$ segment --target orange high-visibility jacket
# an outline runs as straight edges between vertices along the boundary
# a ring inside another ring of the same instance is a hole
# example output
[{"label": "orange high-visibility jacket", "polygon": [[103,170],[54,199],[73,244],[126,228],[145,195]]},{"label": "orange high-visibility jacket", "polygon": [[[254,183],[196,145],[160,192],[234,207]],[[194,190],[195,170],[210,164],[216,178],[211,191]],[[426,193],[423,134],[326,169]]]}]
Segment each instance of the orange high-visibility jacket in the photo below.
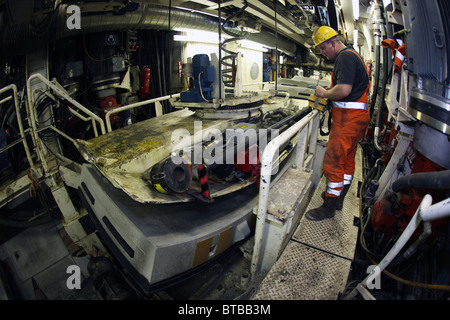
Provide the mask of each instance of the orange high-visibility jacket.
[{"label": "orange high-visibility jacket", "polygon": [[388,48],[391,49],[391,50],[393,57],[392,57],[394,61],[394,72],[399,71],[405,59],[406,51],[406,47],[402,40],[400,39],[384,39],[381,44],[384,48]]}]

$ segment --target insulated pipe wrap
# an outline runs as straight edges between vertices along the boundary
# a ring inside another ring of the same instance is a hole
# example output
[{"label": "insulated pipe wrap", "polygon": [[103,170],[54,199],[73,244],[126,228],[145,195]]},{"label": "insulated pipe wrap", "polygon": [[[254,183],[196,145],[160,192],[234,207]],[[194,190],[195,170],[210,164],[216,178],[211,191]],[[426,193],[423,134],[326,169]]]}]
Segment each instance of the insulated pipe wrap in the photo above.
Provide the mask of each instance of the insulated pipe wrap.
[{"label": "insulated pipe wrap", "polygon": [[[155,29],[153,30],[167,30],[169,23],[169,11],[167,6],[151,4],[141,4],[136,10],[127,12],[122,15],[114,15],[111,13],[101,14],[81,15],[81,29],[68,29],[66,25],[67,17],[66,12],[68,7],[61,5],[55,14],[52,25],[47,27],[45,31],[38,32],[30,28],[28,24],[14,25],[7,25],[2,31],[2,54],[7,55],[19,55],[24,54],[34,49],[43,48],[53,41],[59,40],[64,38],[93,32],[117,30],[119,31],[128,30]],[[170,21],[171,30],[178,29],[190,29],[217,32],[218,25],[218,18],[189,10],[177,8],[171,8]],[[249,34],[245,38],[273,48],[275,47],[275,36],[273,32],[266,28],[262,28],[261,33]],[[278,49],[290,55],[295,55],[296,49],[296,44],[286,38],[278,36]]]},{"label": "insulated pipe wrap", "polygon": [[406,188],[416,188],[439,189],[450,189],[450,169],[445,171],[428,172],[411,174],[398,179],[392,185],[392,191],[397,192]]}]

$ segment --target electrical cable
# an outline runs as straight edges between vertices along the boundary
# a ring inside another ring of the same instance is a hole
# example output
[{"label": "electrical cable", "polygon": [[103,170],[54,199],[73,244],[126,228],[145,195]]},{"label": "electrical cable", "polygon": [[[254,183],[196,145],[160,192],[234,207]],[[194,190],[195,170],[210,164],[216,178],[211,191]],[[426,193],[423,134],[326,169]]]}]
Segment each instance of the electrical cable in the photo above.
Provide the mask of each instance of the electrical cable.
[{"label": "electrical cable", "polygon": [[[384,273],[392,279],[409,286],[418,287],[426,289],[437,290],[450,291],[450,285],[431,284],[423,283],[416,282],[404,279],[399,277],[394,274],[391,273],[385,269],[383,272]],[[377,263],[373,260],[371,256],[367,254],[368,257],[371,262],[375,265],[377,265]]]},{"label": "electrical cable", "polygon": [[[219,59],[219,67],[221,70],[220,74],[221,74],[224,87],[233,88],[235,84],[235,79],[236,67],[235,62],[238,52],[236,52],[226,49],[225,46],[227,43],[243,39],[244,36],[235,32],[231,30],[227,30],[225,27],[231,20],[243,13],[248,6],[247,0],[244,0],[244,6],[239,9],[236,13],[229,17],[225,21],[221,27],[223,32],[232,37],[225,40],[221,43],[219,43],[219,52],[222,50],[229,55],[224,56]],[[222,65],[228,67],[228,69],[222,69]],[[231,63],[225,61],[227,60],[231,60]],[[225,80],[224,78],[229,79]],[[220,20],[219,23],[220,26]]]},{"label": "electrical cable", "polygon": [[198,76],[199,91],[200,91],[201,96],[205,102],[212,102],[208,100],[204,97],[201,84],[201,76],[203,73],[203,71],[201,71]]},{"label": "electrical cable", "polygon": [[105,58],[101,59],[97,59],[92,57],[87,50],[86,46],[85,35],[83,35],[83,45],[84,51],[89,59],[95,62],[100,62],[109,60],[113,58],[114,57]]}]

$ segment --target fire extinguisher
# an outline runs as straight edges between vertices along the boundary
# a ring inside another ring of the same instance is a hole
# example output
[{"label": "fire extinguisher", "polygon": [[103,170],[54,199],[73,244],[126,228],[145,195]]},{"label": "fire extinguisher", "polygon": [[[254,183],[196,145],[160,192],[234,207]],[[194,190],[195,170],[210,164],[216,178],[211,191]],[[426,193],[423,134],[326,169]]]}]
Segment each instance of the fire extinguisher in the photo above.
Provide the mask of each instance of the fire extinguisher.
[{"label": "fire extinguisher", "polygon": [[141,78],[141,86],[140,93],[141,99],[145,99],[150,92],[150,77],[151,71],[150,73],[150,68],[146,67],[144,67],[142,71]]},{"label": "fire extinguisher", "polygon": [[366,64],[366,68],[369,74],[370,72],[371,74],[372,68],[372,63],[369,61],[367,61]]}]

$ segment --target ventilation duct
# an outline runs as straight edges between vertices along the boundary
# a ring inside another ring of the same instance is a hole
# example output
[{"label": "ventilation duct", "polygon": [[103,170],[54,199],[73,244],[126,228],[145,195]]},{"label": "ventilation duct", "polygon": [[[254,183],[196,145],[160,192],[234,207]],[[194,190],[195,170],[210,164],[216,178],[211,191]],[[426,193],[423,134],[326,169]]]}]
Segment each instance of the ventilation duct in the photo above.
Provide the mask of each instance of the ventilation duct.
[{"label": "ventilation duct", "polygon": [[[68,29],[66,25],[66,6],[60,6],[52,21],[52,25],[47,27],[45,31],[31,30],[28,24],[14,25],[7,25],[3,30],[2,54],[6,56],[21,55],[38,48],[42,48],[54,41],[69,37],[93,32],[117,30],[139,30],[144,29],[167,30],[169,23],[169,7],[151,4],[141,4],[136,10],[127,12],[121,15],[115,15],[111,13],[86,15],[81,15],[81,29]],[[196,11],[178,8],[171,8],[170,21],[170,29],[191,29],[218,32],[218,17],[202,14]],[[259,43],[274,50],[276,41],[274,32],[263,27],[260,33],[250,33],[245,38]],[[295,55],[296,49],[296,44],[278,34],[277,45],[279,50],[289,55]]]}]

